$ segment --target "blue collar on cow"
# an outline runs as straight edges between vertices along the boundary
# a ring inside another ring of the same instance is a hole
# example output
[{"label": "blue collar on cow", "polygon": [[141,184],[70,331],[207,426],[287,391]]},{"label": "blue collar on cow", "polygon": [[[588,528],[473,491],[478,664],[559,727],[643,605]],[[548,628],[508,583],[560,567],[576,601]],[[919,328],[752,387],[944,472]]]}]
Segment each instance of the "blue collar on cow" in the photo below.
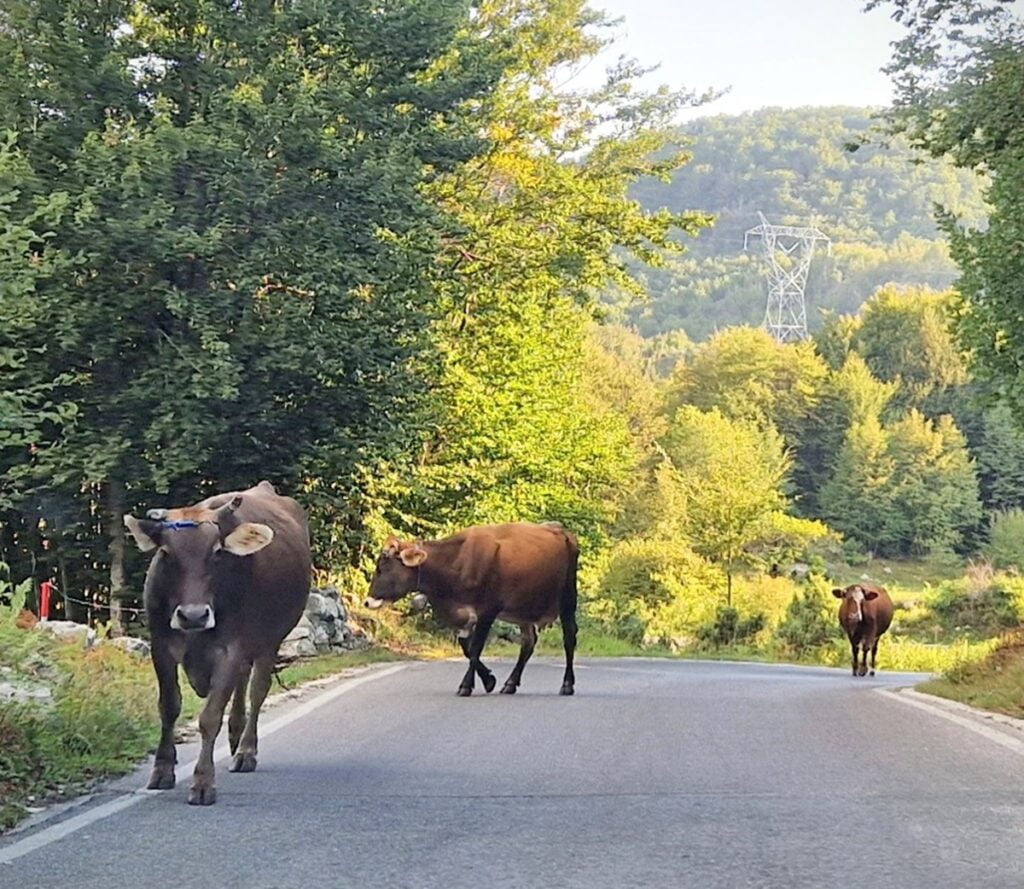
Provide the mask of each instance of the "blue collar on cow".
[{"label": "blue collar on cow", "polygon": [[161,526],[166,529],[175,530],[179,530],[197,527],[201,523],[193,520],[177,520],[175,521],[165,521],[161,522]]}]

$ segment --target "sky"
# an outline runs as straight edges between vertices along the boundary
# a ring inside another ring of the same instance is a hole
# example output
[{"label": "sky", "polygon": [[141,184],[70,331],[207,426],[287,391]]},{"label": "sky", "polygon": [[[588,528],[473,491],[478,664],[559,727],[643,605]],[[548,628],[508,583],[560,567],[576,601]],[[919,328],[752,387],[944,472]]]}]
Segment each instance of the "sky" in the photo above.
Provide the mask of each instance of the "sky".
[{"label": "sky", "polygon": [[624,20],[614,31],[619,37],[603,59],[593,62],[584,77],[598,79],[603,63],[624,55],[636,58],[646,66],[661,65],[645,85],[665,84],[697,90],[731,88],[727,95],[686,115],[742,112],[768,106],[835,105],[886,105],[892,99],[889,79],[878,70],[890,59],[890,42],[900,36],[901,27],[891,21],[885,8],[863,13],[864,0],[590,0],[592,6]]}]

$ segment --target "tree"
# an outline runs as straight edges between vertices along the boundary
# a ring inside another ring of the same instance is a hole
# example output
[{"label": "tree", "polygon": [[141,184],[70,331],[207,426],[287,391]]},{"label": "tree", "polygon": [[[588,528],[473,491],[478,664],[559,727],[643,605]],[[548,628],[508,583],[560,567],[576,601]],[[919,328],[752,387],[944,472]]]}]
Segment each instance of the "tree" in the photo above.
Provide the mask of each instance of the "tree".
[{"label": "tree", "polygon": [[[0,302],[0,354],[17,354],[19,389],[72,407],[61,424],[45,424],[11,468],[12,498],[30,516],[35,509],[58,533],[59,546],[72,536],[88,549],[88,564],[107,566],[116,597],[122,582],[120,513],[159,498],[179,502],[220,487],[247,485],[266,475],[326,507],[344,489],[343,509],[359,499],[359,466],[371,466],[417,441],[415,407],[427,381],[425,319],[435,308],[428,275],[442,218],[421,192],[425,183],[485,148],[472,114],[501,63],[501,40],[484,45],[467,31],[469,0],[423,0],[413,3],[228,4],[207,2],[69,4],[40,0],[14,0],[0,14],[0,129],[9,130],[3,158],[20,170],[18,189],[1,188],[0,230],[31,227],[36,233],[19,258],[44,270],[21,299]],[[94,589],[101,583],[83,564],[75,586]]]},{"label": "tree", "polygon": [[1020,248],[1024,214],[1024,108],[1019,100],[1024,79],[1024,25],[1012,3],[995,0],[870,0],[869,8],[891,3],[894,17],[906,27],[905,35],[896,45],[889,71],[896,87],[897,101],[885,118],[887,132],[902,135],[924,155],[949,158],[957,166],[986,174],[990,183],[984,194],[990,207],[987,226],[981,227],[962,220],[954,207],[939,207],[939,219],[950,237],[952,254],[962,273],[956,284],[962,300],[957,323],[959,336],[970,353],[975,374],[1013,408],[1018,417],[1024,417],[1024,346],[1017,335],[1024,302],[1024,253]]},{"label": "tree", "polygon": [[623,254],[657,263],[665,251],[680,251],[679,232],[692,235],[710,221],[703,213],[647,211],[628,196],[633,183],[644,176],[666,176],[686,158],[679,152],[662,153],[674,112],[697,98],[687,93],[640,93],[634,84],[641,70],[627,63],[610,70],[606,85],[595,91],[576,94],[560,84],[601,48],[604,19],[579,0],[489,0],[478,5],[475,32],[508,35],[510,50],[499,85],[476,115],[491,142],[492,149],[432,183],[428,192],[459,224],[447,237],[433,277],[441,299],[442,318],[431,330],[442,356],[434,425],[392,518],[414,533],[436,533],[471,523],[509,519],[559,519],[594,541],[600,538],[643,454],[637,441],[652,434],[641,428],[652,421],[648,408],[637,411],[602,371],[590,331],[598,295],[608,286],[638,293]]},{"label": "tree", "polygon": [[727,607],[732,605],[732,577],[736,570],[752,561],[752,550],[764,535],[772,515],[786,506],[781,488],[791,464],[781,437],[772,427],[764,427],[750,420],[731,419],[715,408],[705,412],[691,405],[682,405],[672,417],[665,447],[673,462],[684,497],[683,527],[694,551],[722,567],[727,579]]},{"label": "tree", "polygon": [[976,474],[963,437],[948,414],[933,422],[914,409],[885,429],[874,415],[851,426],[832,477],[823,488],[820,500],[823,517],[833,526],[864,546],[881,553],[907,556],[961,548],[977,530],[982,517]]},{"label": "tree", "polygon": [[896,409],[915,407],[933,416],[949,412],[950,403],[957,401],[958,390],[967,384],[966,361],[951,332],[953,293],[935,291],[925,287],[905,287],[887,286],[877,290],[859,311],[859,321],[852,336],[851,347],[862,356],[874,376],[881,381],[899,385],[892,400]]},{"label": "tree", "polygon": [[782,433],[788,446],[795,448],[801,443],[803,427],[818,401],[828,370],[810,342],[779,344],[763,329],[736,327],[720,331],[705,343],[695,348],[687,360],[678,366],[671,380],[666,398],[669,412],[685,403],[707,410],[717,408],[730,417],[755,419],[773,425]]}]

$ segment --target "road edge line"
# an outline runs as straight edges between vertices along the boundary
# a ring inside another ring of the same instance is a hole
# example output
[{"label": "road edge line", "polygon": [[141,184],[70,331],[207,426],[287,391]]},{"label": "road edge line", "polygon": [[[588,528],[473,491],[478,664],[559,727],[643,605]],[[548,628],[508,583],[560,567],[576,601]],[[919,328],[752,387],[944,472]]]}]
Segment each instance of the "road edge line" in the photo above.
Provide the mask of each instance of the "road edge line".
[{"label": "road edge line", "polygon": [[[7,845],[0,845],[0,865],[8,864],[21,857],[58,841],[90,825],[136,804],[163,791],[140,788],[127,793],[38,831]],[[342,681],[338,685],[330,687],[281,716],[260,727],[260,737],[265,738],[307,715],[311,712],[365,683],[388,676],[408,667],[409,663],[400,663]],[[215,761],[223,760],[231,753],[225,741],[215,747],[214,756]],[[189,774],[195,767],[197,759],[176,766],[177,773]]]},{"label": "road edge line", "polygon": [[[1010,717],[994,718],[997,714],[990,713],[955,702],[918,692],[908,688],[903,689],[875,688],[874,692],[904,705],[916,708],[946,720],[975,733],[1019,755],[1024,756],[1024,739],[1017,739],[1004,732],[983,724],[981,719],[1005,725],[1012,730],[1021,731],[1024,725],[1021,720],[1012,722]],[[955,708],[963,711],[966,715],[954,712]]]}]

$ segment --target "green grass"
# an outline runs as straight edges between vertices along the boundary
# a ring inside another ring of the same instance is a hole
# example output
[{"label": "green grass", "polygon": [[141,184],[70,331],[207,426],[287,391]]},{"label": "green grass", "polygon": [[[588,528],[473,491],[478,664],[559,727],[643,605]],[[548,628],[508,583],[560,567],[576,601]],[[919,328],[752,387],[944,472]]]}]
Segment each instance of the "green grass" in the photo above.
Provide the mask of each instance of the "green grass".
[{"label": "green grass", "polygon": [[935,584],[963,576],[965,565],[964,560],[952,554],[936,554],[918,559],[887,559],[877,558],[853,565],[844,563],[830,564],[829,571],[837,586],[845,586],[864,579],[887,588],[897,588],[908,593],[920,592]]},{"label": "green grass", "polygon": [[952,669],[945,676],[917,685],[918,690],[983,709],[1019,718],[1024,718],[1024,633],[1019,632],[1008,636],[985,658],[981,661]]},{"label": "green grass", "polygon": [[[26,814],[30,806],[75,795],[96,780],[129,772],[156,744],[159,734],[156,686],[151,663],[106,644],[85,651],[77,644],[58,641],[41,632],[16,629],[11,609],[0,609],[0,664],[13,670],[3,675],[43,682],[52,689],[53,703],[47,706],[13,701],[0,703],[0,830],[11,827]],[[373,648],[296,662],[283,669],[278,676],[281,686],[289,688],[358,666],[399,659],[403,656],[385,649]],[[196,717],[203,703],[183,679],[181,725]]]}]

